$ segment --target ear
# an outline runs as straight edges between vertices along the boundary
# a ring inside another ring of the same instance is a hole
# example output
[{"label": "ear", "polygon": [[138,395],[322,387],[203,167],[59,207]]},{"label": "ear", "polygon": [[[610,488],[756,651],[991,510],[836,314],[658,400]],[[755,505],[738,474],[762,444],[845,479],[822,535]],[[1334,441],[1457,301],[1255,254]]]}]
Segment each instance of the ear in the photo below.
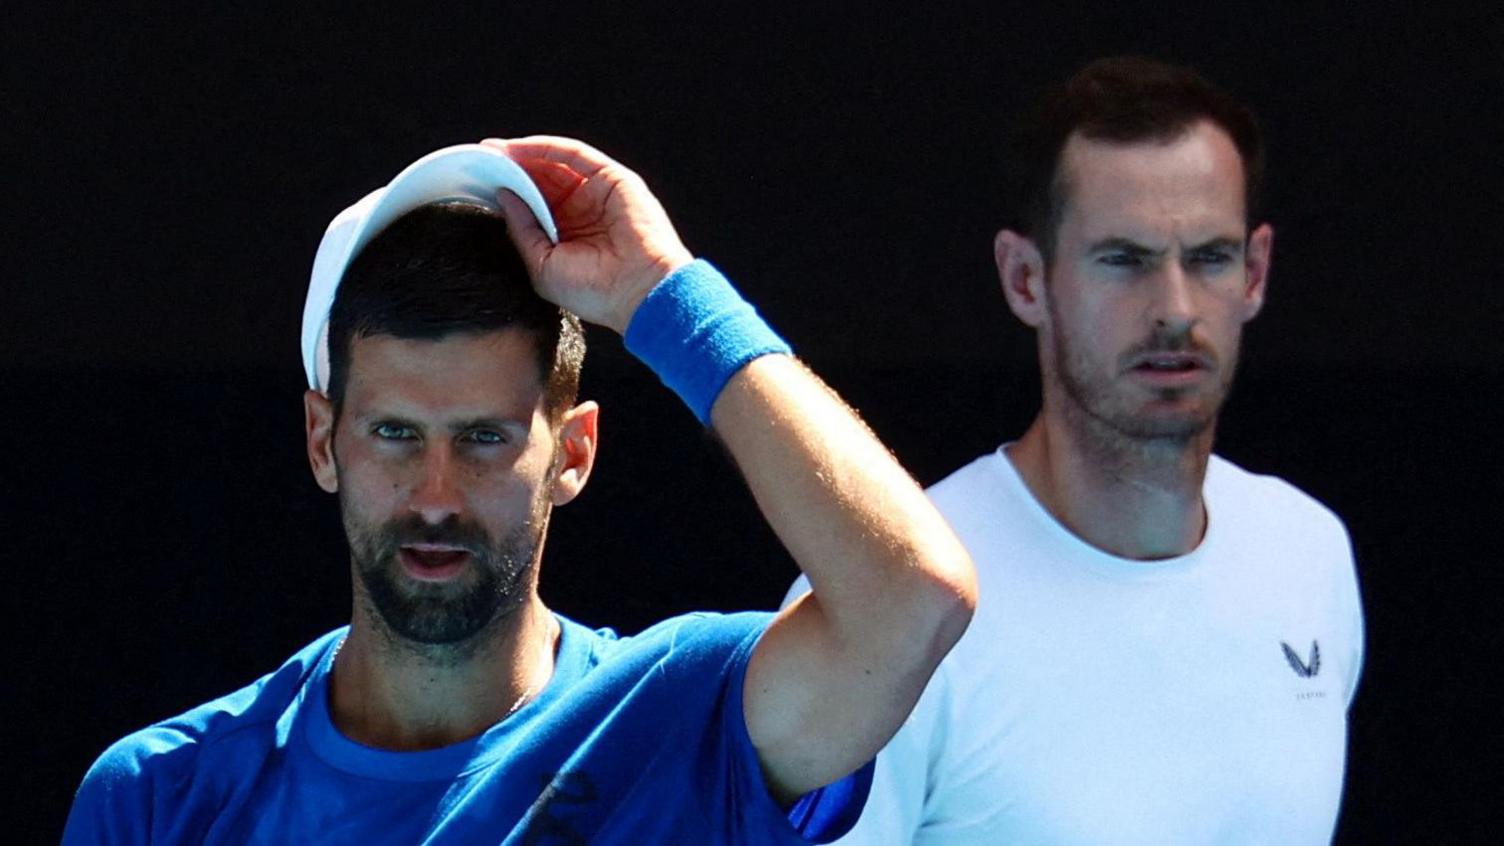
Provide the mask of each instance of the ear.
[{"label": "ear", "polygon": [[1255,228],[1250,234],[1245,253],[1245,265],[1246,281],[1244,293],[1243,321],[1251,320],[1261,309],[1264,301],[1268,276],[1271,264],[1274,233],[1271,226],[1266,223]]},{"label": "ear", "polygon": [[558,426],[558,432],[556,436],[558,453],[552,497],[553,506],[562,506],[573,500],[583,489],[592,470],[598,444],[598,404],[593,401],[586,401],[565,412]]},{"label": "ear", "polygon": [[1046,319],[1044,262],[1041,252],[1031,239],[1012,230],[1005,229],[998,232],[994,240],[994,256],[1002,289],[1009,306],[1015,315],[1028,326],[1037,328]]},{"label": "ear", "polygon": [[333,439],[335,416],[332,402],[321,393],[310,389],[304,392],[306,443],[309,461],[316,482],[325,492],[333,493],[338,490],[337,474],[333,451]]}]

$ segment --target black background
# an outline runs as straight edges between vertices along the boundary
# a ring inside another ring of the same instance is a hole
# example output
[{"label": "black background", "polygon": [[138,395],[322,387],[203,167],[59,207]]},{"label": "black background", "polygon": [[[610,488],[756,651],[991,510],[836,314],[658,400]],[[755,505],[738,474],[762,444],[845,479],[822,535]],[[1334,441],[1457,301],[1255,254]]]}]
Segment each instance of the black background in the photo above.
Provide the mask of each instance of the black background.
[{"label": "black background", "polygon": [[[334,11],[6,8],[0,122],[6,165],[0,307],[0,391],[7,441],[0,465],[6,617],[7,829],[53,841],[79,778],[98,751],[121,734],[245,684],[348,615],[348,577],[335,504],[311,483],[302,449],[298,326],[309,264],[324,225],[338,211],[429,149],[488,136],[540,132],[582,136],[638,170],[662,199],[691,249],[716,261],[926,484],[1023,430],[1038,403],[1032,337],[1007,314],[991,268],[990,239],[999,222],[997,137],[1033,91],[1099,54],[1129,51],[1193,63],[1251,104],[1264,121],[1271,150],[1267,208],[1278,233],[1269,302],[1246,339],[1245,368],[1221,429],[1220,453],[1303,486],[1344,516],[1355,539],[1369,626],[1367,665],[1356,707],[1340,842],[1476,842],[1500,824],[1498,666],[1501,330],[1501,28],[1498,8],[1410,4],[1402,14],[1201,8],[1130,0],[1107,11],[1092,4],[821,5],[491,4],[483,14],[375,6]],[[676,611],[775,606],[794,571],[726,463],[683,408],[605,332],[593,332],[585,392],[603,403],[602,456],[589,492],[557,515],[543,571],[544,597],[577,620],[631,630]]]}]

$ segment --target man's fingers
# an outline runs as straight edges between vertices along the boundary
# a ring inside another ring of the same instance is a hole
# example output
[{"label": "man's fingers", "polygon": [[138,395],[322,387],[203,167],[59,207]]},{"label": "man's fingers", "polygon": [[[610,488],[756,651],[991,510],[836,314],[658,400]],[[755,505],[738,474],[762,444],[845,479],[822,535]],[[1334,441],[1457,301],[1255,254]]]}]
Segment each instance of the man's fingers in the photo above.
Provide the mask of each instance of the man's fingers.
[{"label": "man's fingers", "polygon": [[515,160],[538,188],[550,208],[557,211],[564,209],[570,198],[587,180],[572,169],[560,163],[536,159]]},{"label": "man's fingers", "polygon": [[[569,229],[598,215],[598,205],[611,194],[610,175],[625,172],[621,166],[588,146],[566,139],[547,136],[535,136],[520,141],[492,138],[480,142],[501,151],[520,166],[539,190],[561,229]],[[590,151],[600,158],[597,162],[586,162],[567,153],[560,153],[559,147],[577,148]]]},{"label": "man's fingers", "polygon": [[509,189],[497,190],[497,201],[506,222],[509,236],[536,280],[543,264],[553,244],[538,222],[529,206]]},{"label": "man's fingers", "polygon": [[509,156],[520,163],[525,160],[536,159],[562,164],[587,179],[606,167],[621,167],[618,163],[594,147],[574,139],[543,135],[537,135],[514,139],[487,139],[481,143],[499,148]]}]

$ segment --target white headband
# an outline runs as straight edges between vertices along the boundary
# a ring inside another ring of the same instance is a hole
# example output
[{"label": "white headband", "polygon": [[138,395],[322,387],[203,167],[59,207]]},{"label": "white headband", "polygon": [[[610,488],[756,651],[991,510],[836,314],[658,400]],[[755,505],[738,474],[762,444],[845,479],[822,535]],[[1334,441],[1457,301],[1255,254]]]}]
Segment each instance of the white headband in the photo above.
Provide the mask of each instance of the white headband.
[{"label": "white headband", "polygon": [[329,375],[328,318],[335,294],[348,264],[373,237],[406,213],[424,205],[448,201],[465,201],[499,211],[495,198],[498,189],[509,189],[527,204],[550,239],[558,242],[556,227],[542,195],[523,169],[500,151],[477,143],[444,148],[426,155],[404,169],[387,186],[377,189],[336,216],[329,226],[316,253],[304,309],[301,344],[303,361],[310,388],[327,392]]}]

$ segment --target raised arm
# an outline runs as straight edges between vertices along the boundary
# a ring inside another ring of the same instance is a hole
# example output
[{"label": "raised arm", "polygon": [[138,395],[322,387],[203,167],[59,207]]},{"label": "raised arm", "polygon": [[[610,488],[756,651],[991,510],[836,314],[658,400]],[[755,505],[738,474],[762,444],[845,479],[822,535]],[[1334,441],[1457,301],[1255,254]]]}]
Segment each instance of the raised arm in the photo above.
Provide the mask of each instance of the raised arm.
[{"label": "raised arm", "polygon": [[[968,555],[918,486],[835,393],[790,355],[768,353],[740,367],[709,401],[709,421],[739,466],[762,512],[811,583],[813,592],[780,613],[760,642],[748,667],[744,698],[745,720],[771,791],[785,801],[837,780],[867,762],[898,729],[940,660],[965,630],[975,603],[975,575]],[[560,241],[555,245],[539,230],[525,206],[508,194],[501,198],[510,229],[542,295],[585,319],[626,333],[640,305],[659,280],[692,261],[655,198],[636,175],[587,145],[565,139],[536,137],[491,143],[507,151],[538,183],[559,225]]]}]

